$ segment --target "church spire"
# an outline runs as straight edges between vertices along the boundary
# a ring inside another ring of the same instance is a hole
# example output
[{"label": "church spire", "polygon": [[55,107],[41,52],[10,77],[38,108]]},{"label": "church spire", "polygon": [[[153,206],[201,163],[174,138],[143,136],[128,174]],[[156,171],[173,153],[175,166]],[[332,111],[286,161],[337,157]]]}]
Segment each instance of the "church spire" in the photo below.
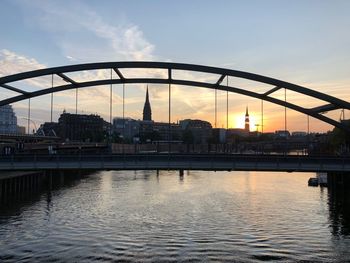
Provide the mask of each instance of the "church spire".
[{"label": "church spire", "polygon": [[250,130],[250,123],[249,119],[248,106],[246,107],[245,122],[245,131],[249,132]]},{"label": "church spire", "polygon": [[143,120],[146,121],[151,121],[152,119],[152,115],[151,108],[149,100],[148,86],[147,84],[146,97],[145,102],[143,110]]}]

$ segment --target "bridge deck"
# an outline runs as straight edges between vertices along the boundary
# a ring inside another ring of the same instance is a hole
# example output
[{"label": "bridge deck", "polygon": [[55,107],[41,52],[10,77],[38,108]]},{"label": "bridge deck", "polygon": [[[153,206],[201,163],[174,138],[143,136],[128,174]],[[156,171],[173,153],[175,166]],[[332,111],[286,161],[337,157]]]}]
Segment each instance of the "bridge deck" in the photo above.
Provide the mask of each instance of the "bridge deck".
[{"label": "bridge deck", "polygon": [[27,155],[3,156],[0,160],[0,171],[19,170],[73,169],[90,170],[164,170],[213,170],[262,171],[284,171],[291,172],[295,171],[314,172],[326,172],[335,171],[350,172],[350,157],[329,157],[277,155],[244,155],[222,154],[123,154],[106,154],[104,155]]}]

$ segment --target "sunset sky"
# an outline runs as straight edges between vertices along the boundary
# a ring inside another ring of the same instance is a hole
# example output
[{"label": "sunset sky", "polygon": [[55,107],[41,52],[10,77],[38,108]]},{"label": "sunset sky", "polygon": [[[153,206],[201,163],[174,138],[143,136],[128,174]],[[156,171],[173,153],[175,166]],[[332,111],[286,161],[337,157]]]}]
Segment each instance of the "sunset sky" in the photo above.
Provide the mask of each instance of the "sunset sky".
[{"label": "sunset sky", "polygon": [[[69,1],[3,0],[0,4],[0,76],[41,68],[90,62],[113,61],[166,61],[197,64],[227,68],[251,72],[283,80],[313,89],[350,101],[350,33],[350,1],[279,1],[235,1],[225,0],[132,1]],[[214,126],[214,91],[202,88],[174,86],[173,90],[172,121],[188,118],[209,120]],[[236,94],[229,94],[229,127],[244,127],[245,107],[249,107],[252,131],[261,123],[260,101],[255,99]],[[79,90],[79,113],[97,113],[109,121],[109,85]],[[167,86],[149,85],[153,119],[157,121],[168,121],[167,106],[168,93]],[[126,116],[141,119],[146,85],[126,85]],[[284,130],[284,108],[268,103],[264,103],[264,131]],[[32,118],[37,126],[50,119],[50,95],[32,99]],[[69,112],[75,112],[74,90],[55,94],[54,119],[65,109]],[[287,109],[288,122],[287,129],[293,131],[307,131],[307,116]],[[269,86],[230,77],[229,83],[249,90],[262,92],[268,90]],[[324,104],[287,90],[287,100],[310,108]],[[218,127],[226,127],[226,92],[218,92]],[[17,83],[20,88],[30,91],[48,87],[50,82],[47,78]],[[113,117],[122,115],[121,94],[123,88],[119,85],[113,85]],[[13,104],[20,124],[25,125],[27,114],[27,100]],[[108,76],[108,69],[69,75],[78,80]],[[331,130],[331,126],[310,118],[310,128],[313,132]],[[192,79],[213,80],[211,76],[178,72],[178,76]],[[340,109],[326,115],[339,120]],[[285,95],[281,89],[272,96],[281,99]],[[2,91],[0,99],[10,97],[13,93]],[[125,77],[145,73],[124,71]],[[61,80],[57,77],[54,84],[59,84]],[[346,118],[350,116],[350,112],[345,111]]]}]

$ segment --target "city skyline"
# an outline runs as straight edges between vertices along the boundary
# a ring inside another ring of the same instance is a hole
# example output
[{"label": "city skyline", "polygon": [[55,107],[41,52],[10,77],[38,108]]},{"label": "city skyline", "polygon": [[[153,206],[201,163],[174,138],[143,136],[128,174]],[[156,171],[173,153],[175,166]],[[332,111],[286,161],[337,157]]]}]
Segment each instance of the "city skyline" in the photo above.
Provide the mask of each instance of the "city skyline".
[{"label": "city skyline", "polygon": [[[348,101],[349,67],[348,63],[350,56],[347,48],[350,38],[346,33],[350,22],[347,12],[349,5],[348,1],[337,1],[332,3],[312,1],[308,2],[298,1],[291,4],[268,1],[263,5],[256,2],[249,4],[238,2],[220,1],[216,3],[205,1],[199,6],[197,0],[190,3],[180,1],[176,6],[155,1],[148,3],[125,2],[117,3],[109,2],[109,8],[94,1],[57,2],[53,1],[5,1],[1,4],[4,14],[2,24],[11,24],[11,27],[0,26],[0,33],[6,37],[0,44],[0,76],[41,68],[89,62],[135,60],[184,62],[242,70],[277,78],[330,94]],[[207,89],[173,86],[172,122],[187,118],[209,120],[214,127],[214,92]],[[229,127],[244,128],[244,107],[249,106],[251,130],[261,124],[260,101],[235,94],[229,94]],[[109,87],[102,86],[79,91],[78,113],[97,113],[107,120],[109,110],[107,106]],[[140,119],[146,85],[126,85],[125,116]],[[167,121],[167,87],[163,85],[149,85],[153,118],[158,121]],[[284,108],[267,103],[264,106],[264,132],[284,129]],[[32,119],[38,123],[49,120],[49,96],[32,99]],[[74,112],[74,90],[55,94],[54,121],[65,108],[69,112]],[[306,130],[306,116],[288,109],[288,130]],[[226,92],[218,92],[218,116],[217,127],[226,127]],[[113,116],[121,116],[122,85],[113,85]],[[27,101],[13,104],[20,125],[26,125]],[[40,79],[30,82],[17,83],[22,89],[35,90],[48,86],[48,79]],[[228,82],[252,90],[264,90],[265,86],[231,78]],[[310,118],[310,131],[331,131],[331,126]],[[288,90],[287,95],[294,102],[313,107],[317,101],[306,100]],[[73,76],[78,79],[105,76],[109,72],[103,70]],[[335,119],[339,119],[340,110],[329,114]],[[279,98],[283,97],[282,89],[273,95]],[[209,78],[193,74],[186,78]],[[212,14],[212,10],[216,11],[212,19],[204,19]],[[5,91],[1,98],[9,96]],[[57,77],[54,82],[62,81]]]}]

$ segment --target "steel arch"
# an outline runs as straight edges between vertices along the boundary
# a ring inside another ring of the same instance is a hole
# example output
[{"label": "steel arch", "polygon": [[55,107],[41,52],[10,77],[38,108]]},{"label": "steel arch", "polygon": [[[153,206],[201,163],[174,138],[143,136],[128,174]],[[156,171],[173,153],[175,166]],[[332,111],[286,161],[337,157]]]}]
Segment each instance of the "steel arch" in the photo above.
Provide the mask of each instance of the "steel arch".
[{"label": "steel arch", "polygon": [[[7,89],[21,94],[0,101],[0,106],[43,95],[70,89],[111,84],[120,84],[125,83],[134,84],[143,83],[166,84],[173,84],[223,90],[248,96],[260,99],[289,108],[313,117],[327,123],[346,131],[350,133],[350,128],[342,123],[334,120],[321,114],[323,112],[338,109],[350,109],[350,103],[341,99],[304,87],[277,79],[272,78],[252,73],[228,69],[199,65],[179,63],[163,62],[128,61],[130,62],[107,62],[80,64],[41,69],[5,76],[0,78],[0,86]],[[70,84],[41,89],[37,91],[28,92],[9,85],[12,82],[50,75],[57,75]],[[305,108],[298,105],[274,98],[268,95],[282,88],[300,93],[326,102],[327,104],[312,108]],[[120,79],[109,79],[80,82],[74,80],[65,75],[65,73],[89,70],[97,70],[100,69],[113,69],[117,74]],[[270,90],[264,93],[259,93],[250,91],[237,87],[221,85],[221,83],[226,76],[235,77],[268,84],[273,86]],[[215,83],[193,81],[172,78],[172,70],[179,70],[222,75]],[[119,69],[168,69],[168,78],[127,78],[121,73]]]}]

